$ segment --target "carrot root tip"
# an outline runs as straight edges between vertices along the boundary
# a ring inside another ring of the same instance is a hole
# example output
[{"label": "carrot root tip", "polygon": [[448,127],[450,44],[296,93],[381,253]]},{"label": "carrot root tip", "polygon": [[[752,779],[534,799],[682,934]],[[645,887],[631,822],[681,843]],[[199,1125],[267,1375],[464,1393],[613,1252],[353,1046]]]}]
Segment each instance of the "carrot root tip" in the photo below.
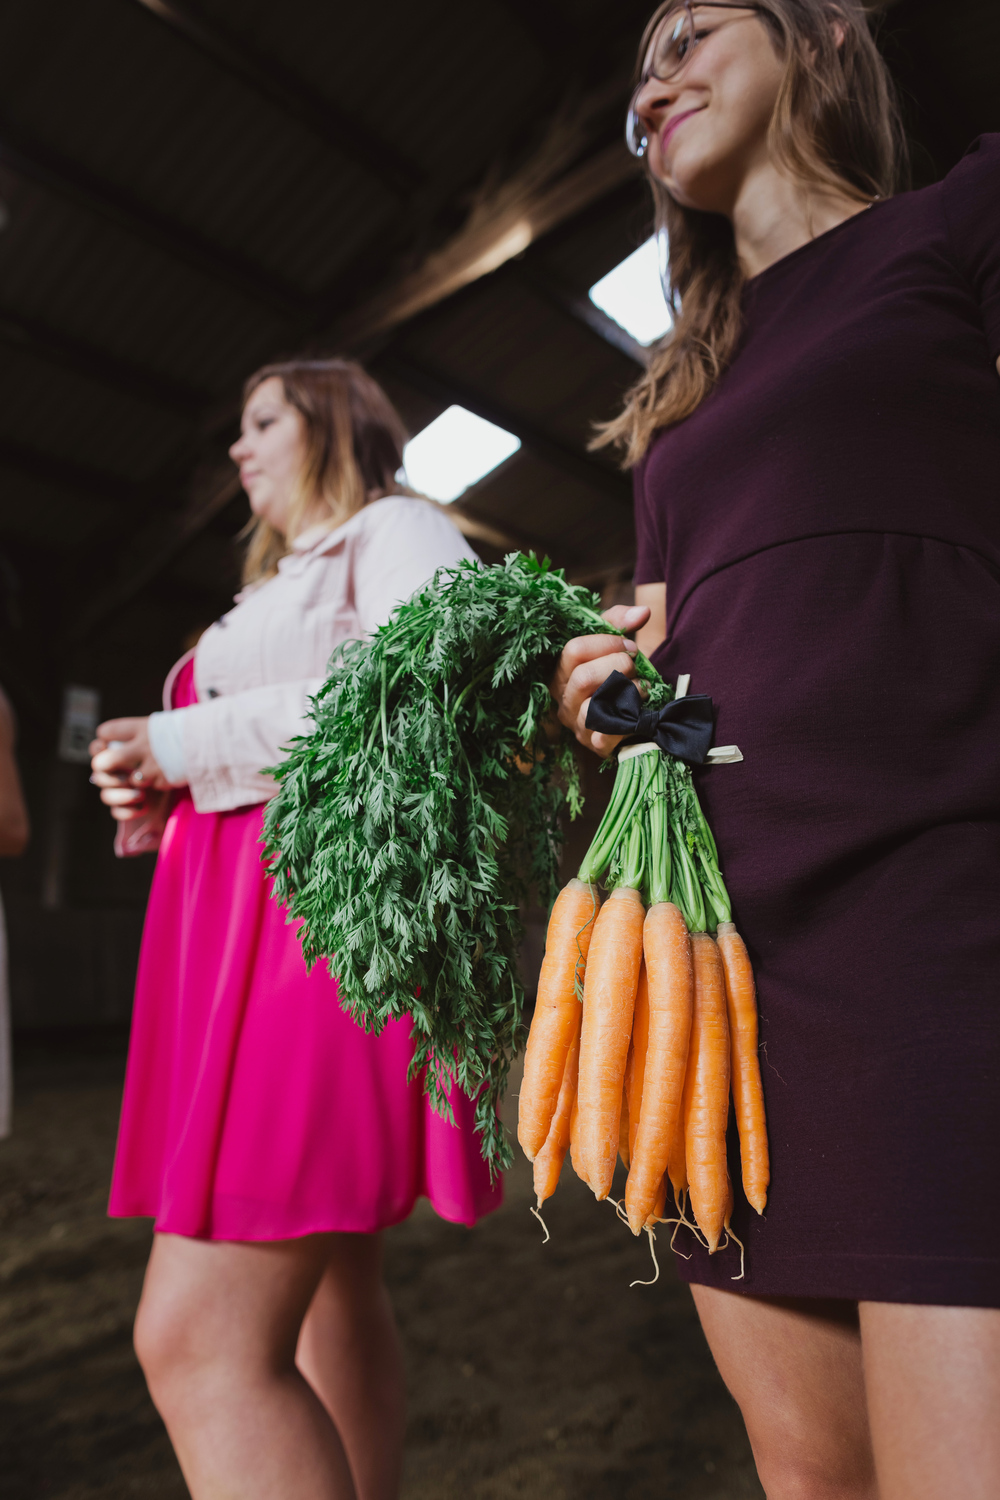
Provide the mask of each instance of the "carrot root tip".
[{"label": "carrot root tip", "polygon": [[539,1208],[529,1205],[529,1212],[537,1219],[544,1231],[545,1237],[541,1244],[546,1244],[550,1241],[551,1236],[546,1224],[539,1210],[542,1200],[538,1199]]},{"label": "carrot root tip", "polygon": [[654,1268],[654,1276],[649,1280],[636,1280],[630,1283],[630,1289],[636,1286],[653,1286],[659,1281],[660,1269],[655,1250],[655,1234],[652,1228],[647,1225],[646,1230],[648,1238],[650,1252]]},{"label": "carrot root tip", "polygon": [[725,1228],[727,1238],[723,1249],[727,1246],[730,1240],[734,1241],[740,1248],[740,1262],[741,1268],[739,1274],[730,1278],[735,1281],[744,1279],[745,1271],[745,1248],[743,1243],[738,1236],[737,1237],[727,1221]]}]

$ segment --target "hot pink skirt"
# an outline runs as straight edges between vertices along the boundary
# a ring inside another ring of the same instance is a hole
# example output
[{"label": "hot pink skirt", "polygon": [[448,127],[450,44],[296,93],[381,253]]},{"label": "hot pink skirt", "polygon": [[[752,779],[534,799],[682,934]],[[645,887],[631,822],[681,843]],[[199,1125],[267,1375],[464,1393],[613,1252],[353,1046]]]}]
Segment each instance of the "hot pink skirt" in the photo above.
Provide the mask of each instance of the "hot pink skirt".
[{"label": "hot pink skirt", "polygon": [[[378,1038],[367,1034],[339,1008],[336,982],[320,965],[308,974],[295,931],[271,895],[261,860],[262,805],[201,815],[184,791],[168,819],[154,876],[141,951],[122,1115],[109,1207],[111,1216],[153,1216],[160,1232],[218,1240],[277,1240],[326,1231],[371,1232],[403,1220],[423,1194],[447,1220],[471,1224],[501,1204],[501,1185],[491,1183],[473,1131],[473,1104],[453,1089],[454,1126],[431,1111],[418,1080],[406,1081],[412,1053],[408,1023],[392,1022]],[[177,685],[174,702],[191,701],[187,667]]]}]

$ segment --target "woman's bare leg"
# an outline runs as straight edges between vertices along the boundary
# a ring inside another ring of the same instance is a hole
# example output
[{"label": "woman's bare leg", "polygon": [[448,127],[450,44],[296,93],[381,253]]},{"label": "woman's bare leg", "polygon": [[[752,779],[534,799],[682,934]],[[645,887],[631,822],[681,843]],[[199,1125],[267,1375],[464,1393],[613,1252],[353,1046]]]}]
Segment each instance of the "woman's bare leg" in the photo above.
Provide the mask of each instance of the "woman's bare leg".
[{"label": "woman's bare leg", "polygon": [[201,1241],[173,1235],[156,1235],[136,1323],[136,1348],[154,1400],[164,1420],[194,1500],[357,1500],[341,1438],[321,1401],[296,1367],[295,1353],[300,1327],[329,1261],[331,1235],[257,1244]]},{"label": "woman's bare leg", "polygon": [[996,1500],[1000,1494],[1000,1314],[999,1310],[876,1303],[861,1303],[860,1316],[869,1412],[882,1500]]},{"label": "woman's bare leg", "polygon": [[878,1495],[866,1409],[860,1334],[854,1304],[818,1299],[766,1299],[694,1285],[692,1289],[702,1325],[722,1377],[742,1410],[761,1480],[769,1500],[875,1500]]},{"label": "woman's bare leg", "polygon": [[334,1236],[328,1262],[303,1325],[296,1362],[326,1406],[344,1442],[360,1500],[395,1500],[399,1490],[405,1413],[405,1388],[401,1349],[389,1297],[382,1280],[382,1247],[379,1235],[343,1234]]}]

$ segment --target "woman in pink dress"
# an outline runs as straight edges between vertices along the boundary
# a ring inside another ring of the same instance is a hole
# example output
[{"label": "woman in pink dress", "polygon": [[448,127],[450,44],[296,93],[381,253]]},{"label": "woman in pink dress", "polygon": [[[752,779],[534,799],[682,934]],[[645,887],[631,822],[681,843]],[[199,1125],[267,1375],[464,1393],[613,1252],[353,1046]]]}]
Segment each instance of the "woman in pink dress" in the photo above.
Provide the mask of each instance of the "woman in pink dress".
[{"label": "woman in pink dress", "polygon": [[471,1224],[501,1201],[480,1157],[470,1102],[455,1092],[456,1128],[433,1114],[407,1070],[412,1053],[407,1024],[393,1023],[377,1038],[366,1034],[339,1009],[335,980],[319,967],[308,975],[294,928],[270,896],[259,843],[264,805],[276,786],[263,770],[305,726],[307,706],[338,643],[370,633],[439,567],[473,555],[439,507],[397,492],[404,429],[382,390],[358,366],[341,360],[267,366],[247,383],[241,437],[231,450],[255,516],[243,593],[167,678],[164,713],[103,723],[94,744],[94,777],[119,824],[120,854],[160,846],[144,933],[110,1214],[154,1216],[155,1237],[136,1324],[136,1349],[194,1498],[388,1500],[398,1491],[403,1421],[403,1382],[397,1336],[380,1269],[380,1230],[405,1218],[423,1193],[446,1219]]}]

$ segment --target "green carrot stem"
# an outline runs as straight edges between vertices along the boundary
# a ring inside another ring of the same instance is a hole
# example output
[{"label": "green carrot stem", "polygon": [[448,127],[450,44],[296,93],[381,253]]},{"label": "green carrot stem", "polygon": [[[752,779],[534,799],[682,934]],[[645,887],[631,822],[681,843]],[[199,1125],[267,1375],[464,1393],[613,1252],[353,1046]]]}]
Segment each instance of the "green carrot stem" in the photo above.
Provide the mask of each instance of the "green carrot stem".
[{"label": "green carrot stem", "polygon": [[716,915],[718,921],[731,921],[731,905],[727,889],[717,866],[712,862],[704,848],[699,848],[698,855],[701,868],[700,874],[702,887],[706,901]]},{"label": "green carrot stem", "polygon": [[468,694],[486,677],[491,674],[495,666],[495,662],[490,662],[472,679],[460,693],[455,703],[452,713],[453,717],[457,716]]},{"label": "green carrot stem", "polygon": [[674,862],[673,901],[680,907],[690,932],[702,932],[706,930],[706,918],[704,901],[699,880],[685,839],[676,829],[671,828]]},{"label": "green carrot stem", "polygon": [[705,816],[693,784],[690,789],[690,799],[703,839],[709,850],[713,864],[718,867],[718,851],[715,839],[710,826]]},{"label": "green carrot stem", "polygon": [[578,878],[589,884],[595,883],[603,876],[633,813],[638,788],[635,761],[631,759],[617,767],[611,799],[579,871]]},{"label": "green carrot stem", "polygon": [[383,655],[381,671],[381,693],[380,712],[381,726],[384,750],[384,754],[388,757],[389,743],[387,716],[387,670],[388,660],[387,655]]},{"label": "green carrot stem", "polygon": [[644,827],[645,821],[644,817],[636,817],[633,823],[628,836],[621,868],[621,878],[615,883],[619,887],[625,887],[638,890],[644,885],[646,857],[645,832]]},{"label": "green carrot stem", "polygon": [[650,905],[670,900],[672,869],[669,834],[669,811],[665,765],[662,753],[657,756],[657,769],[653,792],[649,805],[649,881],[648,888]]}]

